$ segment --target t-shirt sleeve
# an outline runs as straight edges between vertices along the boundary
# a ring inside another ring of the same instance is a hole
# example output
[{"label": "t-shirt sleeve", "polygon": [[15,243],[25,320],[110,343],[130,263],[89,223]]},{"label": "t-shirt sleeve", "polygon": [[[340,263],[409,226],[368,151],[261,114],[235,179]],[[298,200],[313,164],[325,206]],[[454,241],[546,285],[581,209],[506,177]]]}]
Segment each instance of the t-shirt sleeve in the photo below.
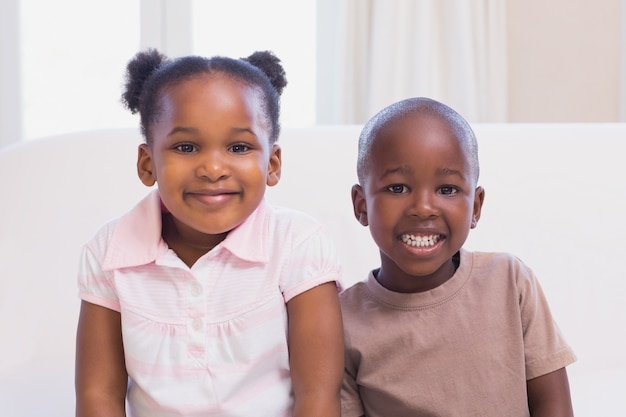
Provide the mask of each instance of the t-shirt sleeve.
[{"label": "t-shirt sleeve", "polygon": [[120,304],[113,285],[112,284],[112,272],[106,272],[102,270],[100,260],[89,245],[85,245],[80,256],[78,271],[78,284],[79,298],[85,301],[105,307],[120,312]]},{"label": "t-shirt sleeve", "polygon": [[564,338],[552,315],[545,295],[534,273],[527,268],[522,266],[518,281],[520,292],[520,303],[524,342],[527,379],[532,379],[560,369],[574,362],[576,357],[573,351]]},{"label": "t-shirt sleeve", "polygon": [[335,282],[339,290],[341,286],[340,281],[340,266],[337,258],[336,249],[331,235],[325,227],[319,226],[315,230],[293,246],[288,262],[288,266],[281,279],[280,285],[286,303],[297,295],[323,283]]}]

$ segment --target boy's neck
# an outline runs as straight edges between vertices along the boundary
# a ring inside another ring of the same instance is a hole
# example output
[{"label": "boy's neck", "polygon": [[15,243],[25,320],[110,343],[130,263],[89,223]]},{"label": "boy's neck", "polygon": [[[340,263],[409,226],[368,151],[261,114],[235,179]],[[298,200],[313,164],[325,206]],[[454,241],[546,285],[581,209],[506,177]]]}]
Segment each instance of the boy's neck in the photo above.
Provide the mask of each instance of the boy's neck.
[{"label": "boy's neck", "polygon": [[402,270],[393,262],[385,262],[384,257],[380,268],[372,272],[375,278],[382,286],[390,291],[401,293],[417,293],[429,291],[442,285],[450,279],[454,275],[460,264],[460,252],[457,252],[434,273],[427,276],[419,276],[407,274]]}]

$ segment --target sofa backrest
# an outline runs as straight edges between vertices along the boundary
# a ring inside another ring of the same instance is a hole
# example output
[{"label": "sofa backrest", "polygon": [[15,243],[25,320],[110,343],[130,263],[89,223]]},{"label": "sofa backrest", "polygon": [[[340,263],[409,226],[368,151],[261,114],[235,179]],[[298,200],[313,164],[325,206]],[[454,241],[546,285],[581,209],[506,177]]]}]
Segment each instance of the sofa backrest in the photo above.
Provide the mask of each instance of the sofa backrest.
[{"label": "sofa backrest", "polygon": [[[607,375],[625,375],[626,327],[626,269],[622,260],[626,230],[626,192],[622,153],[626,146],[626,124],[568,125],[475,125],[481,162],[481,183],[487,191],[481,220],[466,244],[471,249],[513,252],[532,267],[540,279],[559,324],[581,360],[571,369],[575,375],[603,372]],[[38,378],[45,384],[49,383],[41,369],[52,369],[59,374],[54,380],[57,390],[72,396],[72,364],[75,330],[79,304],[76,285],[77,261],[82,246],[105,221],[126,211],[149,191],[138,181],[135,168],[136,149],[141,140],[137,129],[114,129],[101,131],[81,132],[26,142],[0,150],[0,384],[15,386],[16,375],[22,375],[31,395]],[[330,227],[336,239],[337,249],[344,266],[344,286],[365,278],[368,271],[378,265],[378,252],[367,231],[354,219],[349,190],[355,182],[356,143],[361,126],[325,126],[301,129],[285,128],[279,142],[282,147],[283,168],[281,182],[267,191],[269,202],[305,210]]]}]

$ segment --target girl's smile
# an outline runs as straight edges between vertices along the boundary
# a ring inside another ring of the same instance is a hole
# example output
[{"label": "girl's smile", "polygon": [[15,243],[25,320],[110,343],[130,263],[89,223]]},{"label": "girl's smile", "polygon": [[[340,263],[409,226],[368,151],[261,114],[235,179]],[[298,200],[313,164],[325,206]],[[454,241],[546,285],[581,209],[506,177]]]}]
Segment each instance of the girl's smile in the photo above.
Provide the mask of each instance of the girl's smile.
[{"label": "girl's smile", "polygon": [[185,197],[188,198],[194,199],[212,209],[220,209],[241,195],[241,193],[237,191],[226,189],[218,189],[214,190],[201,190],[185,193]]}]

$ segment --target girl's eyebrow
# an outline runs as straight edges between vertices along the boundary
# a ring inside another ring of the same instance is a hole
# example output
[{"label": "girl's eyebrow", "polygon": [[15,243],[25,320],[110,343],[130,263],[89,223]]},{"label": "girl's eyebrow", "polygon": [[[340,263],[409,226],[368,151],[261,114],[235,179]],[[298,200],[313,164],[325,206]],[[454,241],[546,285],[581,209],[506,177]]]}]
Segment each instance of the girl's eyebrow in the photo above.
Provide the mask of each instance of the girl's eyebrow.
[{"label": "girl's eyebrow", "polygon": [[170,136],[172,136],[177,133],[197,133],[198,130],[196,128],[188,127],[175,127],[167,134],[168,138]]},{"label": "girl's eyebrow", "polygon": [[251,134],[256,137],[258,136],[256,134],[252,129],[248,128],[232,127],[234,128],[230,129],[236,133],[242,132],[246,132]]},{"label": "girl's eyebrow", "polygon": [[[168,137],[171,136],[175,135],[177,133],[197,133],[198,129],[191,127],[177,126],[172,129],[167,135]],[[257,136],[255,132],[249,128],[239,127],[233,127],[231,130],[235,133],[246,132],[251,134],[256,137]]]}]

